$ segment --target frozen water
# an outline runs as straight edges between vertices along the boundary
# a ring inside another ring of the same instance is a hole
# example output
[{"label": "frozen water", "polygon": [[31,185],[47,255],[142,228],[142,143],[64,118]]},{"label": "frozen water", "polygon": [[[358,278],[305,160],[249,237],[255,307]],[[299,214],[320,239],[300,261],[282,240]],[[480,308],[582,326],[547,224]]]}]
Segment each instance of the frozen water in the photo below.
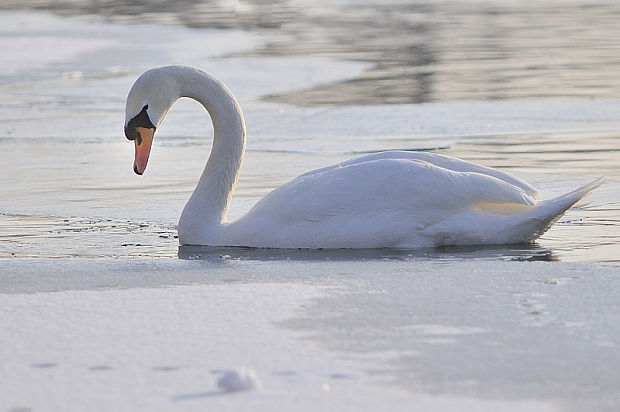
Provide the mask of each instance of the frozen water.
[{"label": "frozen water", "polygon": [[[397,260],[393,259],[304,261],[241,259],[223,256],[209,260],[154,260],[34,259],[2,260],[3,288],[0,322],[5,338],[0,341],[1,374],[11,377],[0,390],[2,408],[28,407],[32,409],[167,410],[177,405],[185,410],[235,410],[249,408],[276,410],[315,410],[318,404],[330,409],[371,410],[388,406],[392,410],[462,410],[465,404],[468,410],[614,410],[620,401],[618,364],[620,274],[616,267],[586,264],[481,260]],[[223,370],[237,364],[251,365],[260,372],[263,390],[224,398],[216,383]]]}]

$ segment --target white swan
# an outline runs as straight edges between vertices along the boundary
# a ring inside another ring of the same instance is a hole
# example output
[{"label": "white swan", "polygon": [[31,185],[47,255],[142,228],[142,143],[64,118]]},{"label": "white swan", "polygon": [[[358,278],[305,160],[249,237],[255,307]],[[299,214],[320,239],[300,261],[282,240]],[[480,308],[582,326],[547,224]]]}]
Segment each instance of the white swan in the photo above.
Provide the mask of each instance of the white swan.
[{"label": "white swan", "polygon": [[277,188],[263,198],[244,216],[234,222],[227,222],[227,213],[245,151],[246,131],[241,108],[231,92],[219,81],[205,72],[190,67],[170,66],[149,70],[138,78],[129,93],[126,105],[125,135],[135,142],[134,172],[141,175],[146,167],[154,133],[172,104],[181,96],[198,100],[210,114],[215,129],[212,151],[197,186],[183,210],[178,226],[179,242],[186,245],[239,246],[281,248],[409,248],[445,245],[474,245],[531,242],[545,232],[566,210],[602,183],[602,178],[558,198],[536,203],[534,189],[526,183],[501,171],[442,155],[420,152],[389,151],[360,157],[343,163],[308,172]]}]

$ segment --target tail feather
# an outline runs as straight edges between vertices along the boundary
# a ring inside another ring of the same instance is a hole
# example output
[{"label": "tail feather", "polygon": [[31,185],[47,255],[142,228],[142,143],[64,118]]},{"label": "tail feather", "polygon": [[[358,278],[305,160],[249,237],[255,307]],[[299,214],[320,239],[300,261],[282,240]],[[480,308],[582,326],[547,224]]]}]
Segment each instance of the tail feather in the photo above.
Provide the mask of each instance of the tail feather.
[{"label": "tail feather", "polygon": [[570,192],[552,199],[547,200],[540,203],[539,206],[549,207],[558,210],[559,213],[564,212],[595,189],[605,182],[604,176],[597,179],[585,185]]},{"label": "tail feather", "polygon": [[579,188],[555,198],[540,202],[539,204],[532,209],[529,219],[535,227],[532,233],[532,237],[527,241],[536,239],[544,233],[558,220],[562,217],[567,210],[595,189],[605,182],[604,176],[597,179]]}]

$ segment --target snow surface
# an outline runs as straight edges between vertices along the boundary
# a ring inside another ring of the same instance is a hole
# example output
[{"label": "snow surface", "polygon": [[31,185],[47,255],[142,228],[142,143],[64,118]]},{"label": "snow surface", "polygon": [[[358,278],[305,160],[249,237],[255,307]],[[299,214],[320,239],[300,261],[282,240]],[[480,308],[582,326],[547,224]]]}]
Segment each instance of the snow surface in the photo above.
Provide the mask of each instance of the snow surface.
[{"label": "snow surface", "polygon": [[[258,259],[102,261],[75,259],[0,260],[0,330],[0,373],[6,378],[0,389],[0,409],[61,410],[65,411],[172,410],[314,410],[475,411],[617,410],[620,403],[620,344],[619,267],[584,264],[466,260],[438,264],[436,259],[393,259],[388,256],[372,260],[262,260]],[[216,386],[223,372],[241,364],[251,366],[261,378],[262,391],[228,392]]]}]

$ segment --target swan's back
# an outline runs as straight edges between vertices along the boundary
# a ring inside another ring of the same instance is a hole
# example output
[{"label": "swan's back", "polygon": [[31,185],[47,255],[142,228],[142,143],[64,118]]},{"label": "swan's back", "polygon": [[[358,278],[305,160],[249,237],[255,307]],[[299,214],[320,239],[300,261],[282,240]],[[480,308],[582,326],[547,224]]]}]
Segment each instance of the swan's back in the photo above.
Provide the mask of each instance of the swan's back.
[{"label": "swan's back", "polygon": [[537,192],[533,187],[526,182],[505,172],[499,170],[445,155],[427,152],[405,151],[385,151],[362,156],[337,164],[307,172],[300,176],[305,176],[311,174],[319,173],[339,167],[342,167],[374,160],[388,159],[397,160],[418,160],[427,162],[439,167],[454,171],[465,172],[474,172],[483,174],[494,177],[507,183],[509,183],[521,189],[530,195],[534,196]]},{"label": "swan's back", "polygon": [[[340,247],[357,248],[384,247],[423,247],[446,243],[444,223],[467,213],[480,214],[486,205],[511,205],[516,212],[522,212],[535,204],[530,186],[513,178],[509,179],[521,184],[523,188],[501,179],[503,173],[489,168],[496,176],[485,173],[487,168],[443,156],[435,157],[425,153],[401,152],[386,152],[355,159],[351,161],[306,173],[276,189],[263,198],[246,216],[228,226],[229,239],[221,239],[233,245],[240,239],[252,242],[244,246],[322,248]],[[474,235],[460,238],[465,245],[485,242],[477,229]],[[440,166],[421,159],[435,160]],[[451,165],[463,171],[442,167]],[[459,234],[465,231],[473,232],[466,228],[460,228]]]}]

